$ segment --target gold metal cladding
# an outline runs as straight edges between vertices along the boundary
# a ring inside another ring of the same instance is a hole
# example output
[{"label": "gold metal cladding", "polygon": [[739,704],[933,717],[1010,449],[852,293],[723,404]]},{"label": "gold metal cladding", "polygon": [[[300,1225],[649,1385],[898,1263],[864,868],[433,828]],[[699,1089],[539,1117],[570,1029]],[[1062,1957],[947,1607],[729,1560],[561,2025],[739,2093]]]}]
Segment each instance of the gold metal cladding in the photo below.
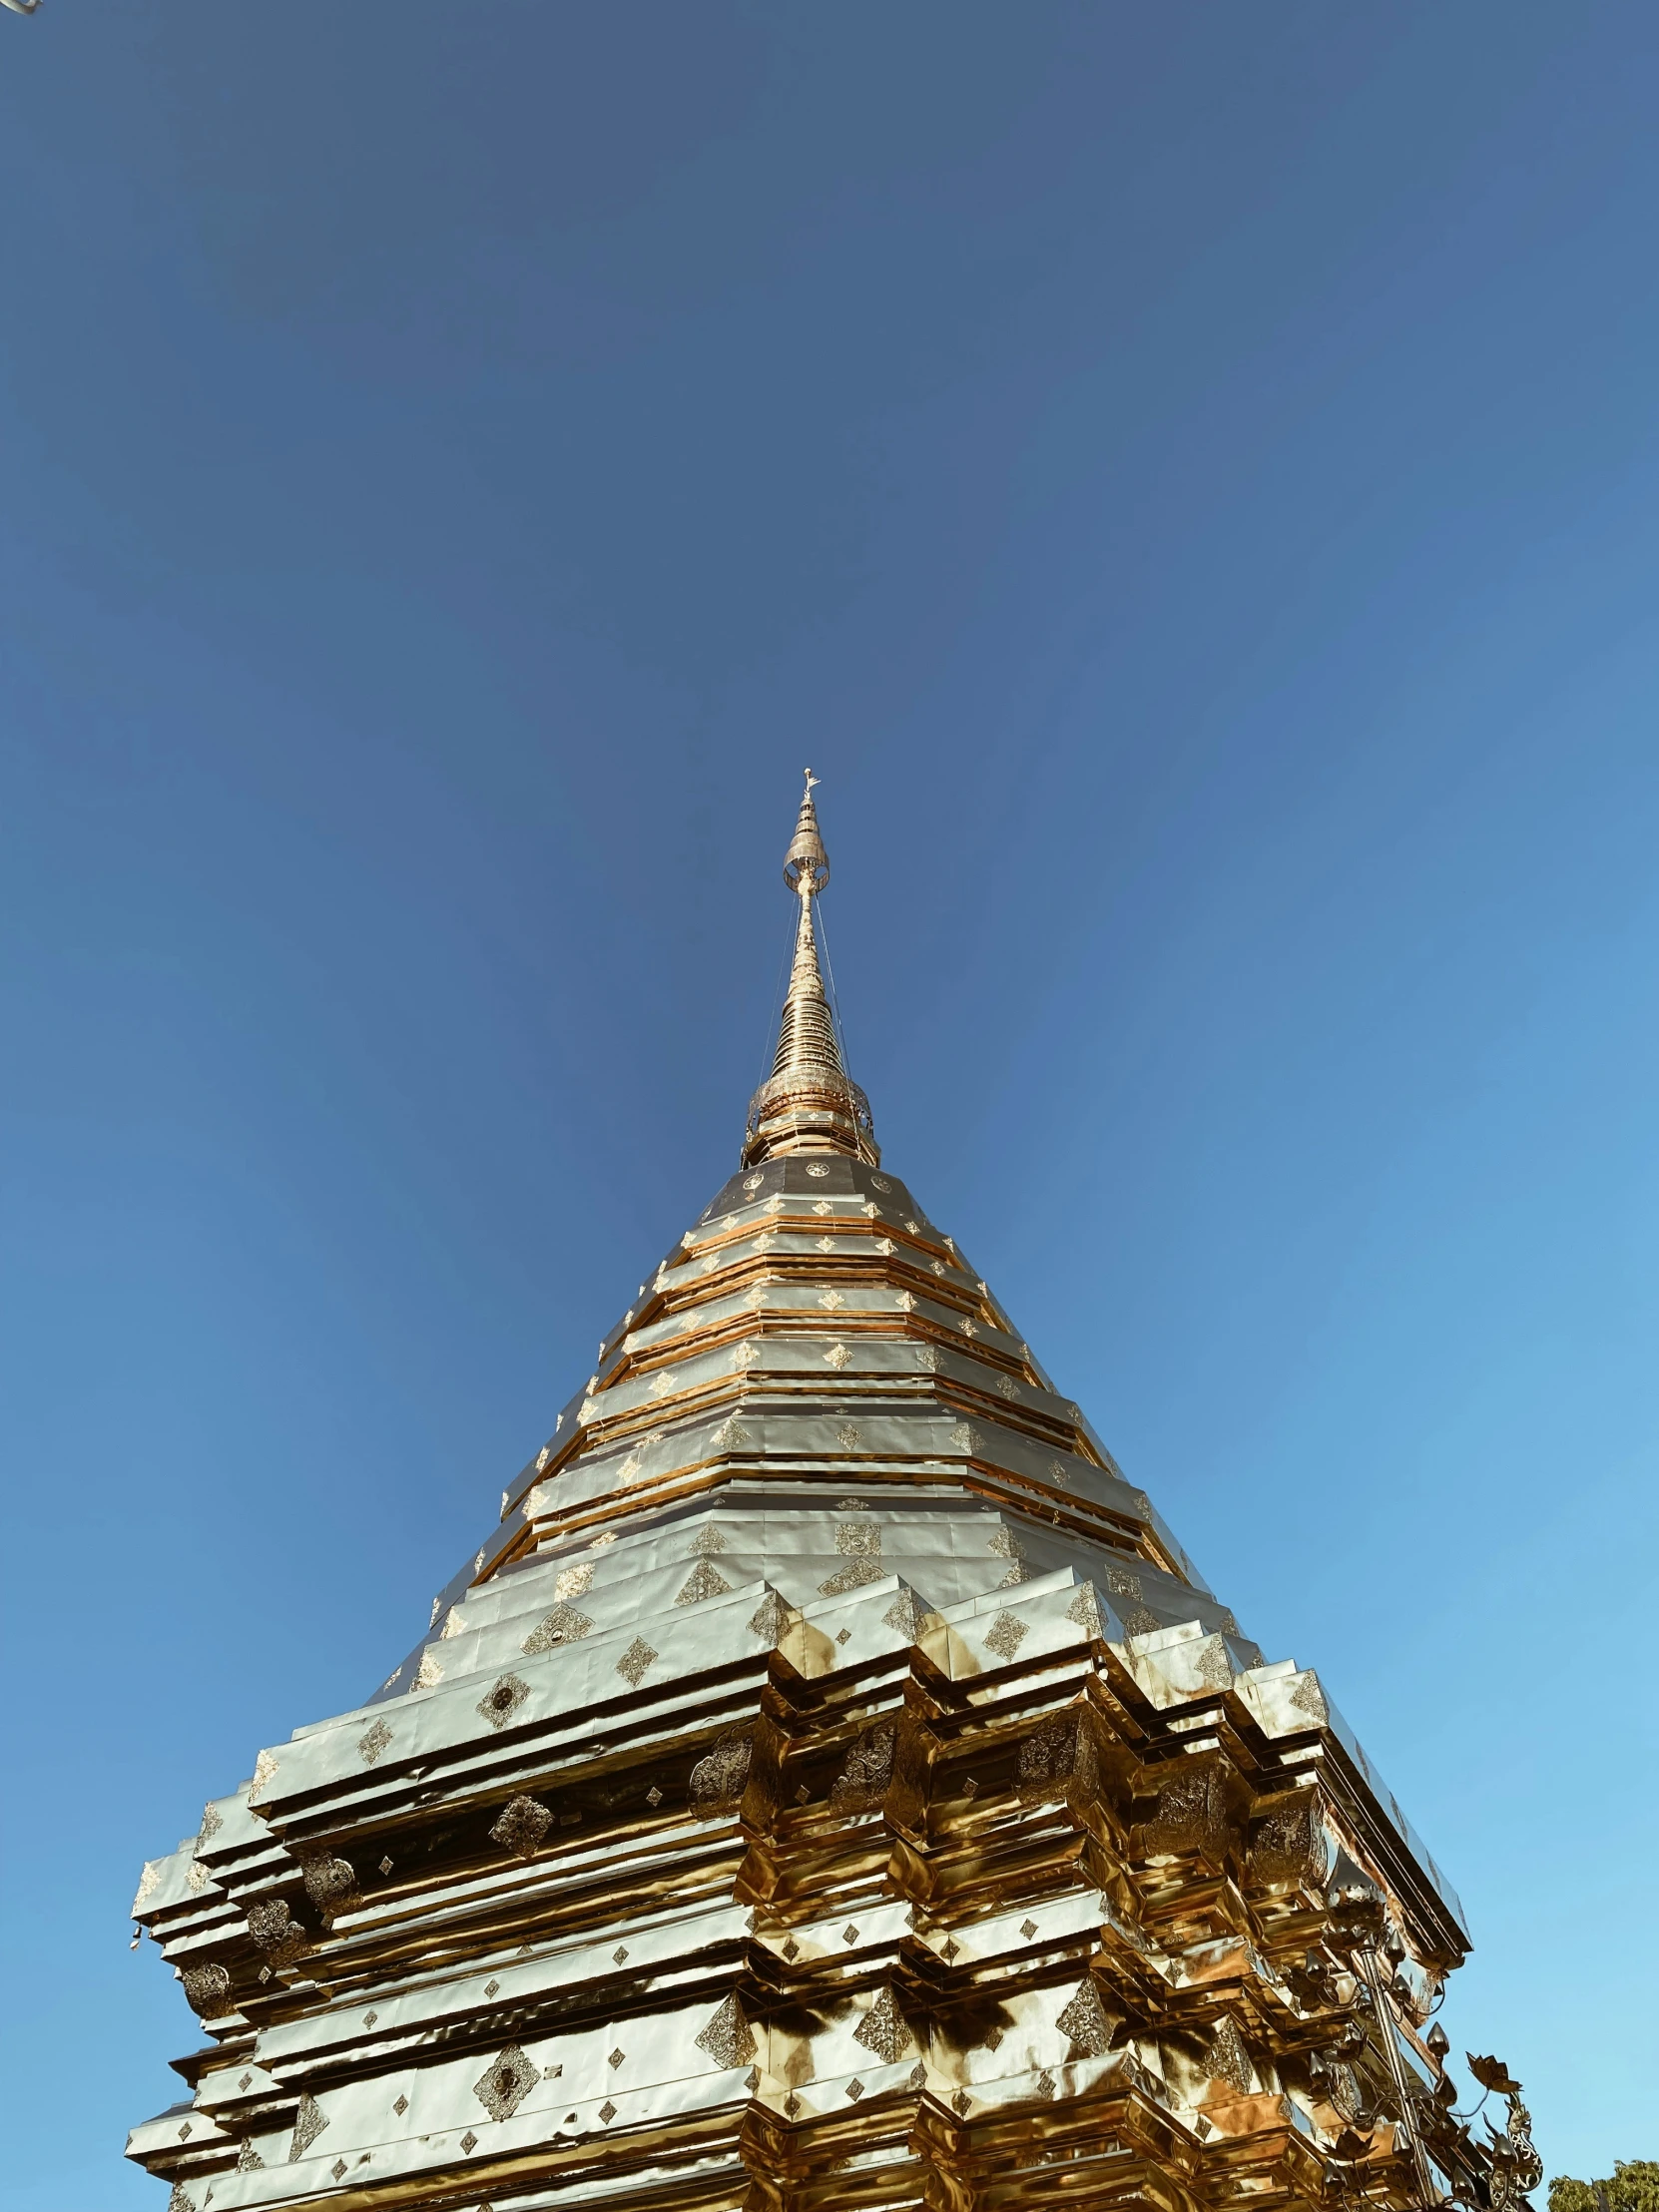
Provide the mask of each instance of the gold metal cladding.
[{"label": "gold metal cladding", "polygon": [[813,904],[830,874],[809,783],[785,870],[799,907],[790,1003],[739,1172],[641,1289],[472,1556],[433,1604],[421,1640],[370,1700],[252,1759],[252,1782],[207,1804],[185,1845],[145,1866],[133,1912],[178,1971],[209,2047],[187,2062],[195,2098],[136,2129],[129,2152],[172,2190],[171,2210],[519,2206],[612,2212],[622,2197],[658,2212],[812,2212],[835,2195],[904,2212],[926,2205],[1288,2212],[1522,2212],[1541,2175],[1519,2086],[1495,2056],[1468,2062],[1508,2115],[1479,2142],[1458,2122],[1437,2001],[1468,1945],[1454,1899],[1310,1671],[1264,1658],[1039,1364],[960,1252],[879,1164],[825,1001]]},{"label": "gold metal cladding", "polygon": [[812,1152],[838,1152],[876,1164],[879,1158],[866,1096],[846,1075],[821,968],[812,904],[830,880],[830,863],[819,827],[813,793],[817,780],[808,769],[805,795],[784,865],[785,881],[799,901],[795,949],[771,1076],[752,1101],[741,1164],[750,1166],[772,1158]]}]

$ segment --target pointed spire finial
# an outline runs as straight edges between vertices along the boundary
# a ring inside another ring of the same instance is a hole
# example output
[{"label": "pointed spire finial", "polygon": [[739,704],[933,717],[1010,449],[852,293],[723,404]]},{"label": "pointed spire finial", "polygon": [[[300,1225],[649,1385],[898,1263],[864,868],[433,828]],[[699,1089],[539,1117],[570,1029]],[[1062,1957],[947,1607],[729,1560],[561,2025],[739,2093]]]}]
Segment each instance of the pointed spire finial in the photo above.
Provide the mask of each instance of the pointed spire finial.
[{"label": "pointed spire finial", "polygon": [[743,1155],[744,1166],[787,1153],[833,1150],[878,1163],[867,1099],[845,1072],[820,965],[812,903],[830,881],[830,863],[819,827],[813,794],[820,781],[809,768],[795,832],[785,857],[783,877],[800,902],[795,951],[772,1075],[752,1101]]},{"label": "pointed spire finial", "polygon": [[[803,895],[816,895],[824,889],[830,878],[830,865],[819,828],[813,794],[820,781],[809,767],[805,772],[806,786],[794,836],[787,852],[784,865],[784,878],[791,890]],[[804,877],[808,888],[803,890]]]}]

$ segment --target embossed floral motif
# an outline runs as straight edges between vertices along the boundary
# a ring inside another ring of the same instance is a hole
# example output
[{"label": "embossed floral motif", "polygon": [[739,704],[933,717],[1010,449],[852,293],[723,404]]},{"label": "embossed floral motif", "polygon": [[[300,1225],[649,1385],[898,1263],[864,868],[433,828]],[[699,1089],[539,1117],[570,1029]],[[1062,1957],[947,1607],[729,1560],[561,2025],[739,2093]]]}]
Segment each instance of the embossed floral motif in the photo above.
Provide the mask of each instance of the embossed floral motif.
[{"label": "embossed floral motif", "polygon": [[1005,1662],[1011,1661],[1028,1632],[1027,1626],[1010,1613],[1002,1612],[997,1615],[985,1638],[986,1648]]},{"label": "embossed floral motif", "polygon": [[746,1733],[725,1738],[693,1766],[689,1780],[689,1792],[692,1811],[697,1818],[706,1819],[731,1811],[740,1800],[746,1787],[752,1759],[752,1741]]},{"label": "embossed floral motif", "polygon": [[411,1692],[435,1687],[443,1678],[443,1669],[434,1652],[428,1649],[423,1652],[419,1666],[411,1686]]},{"label": "embossed floral motif", "polygon": [[1160,1784],[1156,1815],[1144,1830],[1144,1849],[1152,1855],[1180,1855],[1198,1850],[1215,1859],[1225,1848],[1227,1833],[1225,1787],[1221,1773],[1213,1762],[1183,1758]]},{"label": "embossed floral motif", "polygon": [[707,1557],[722,1553],[729,1548],[726,1537],[717,1526],[707,1525],[698,1530],[689,1548],[696,1557]]},{"label": "embossed floral motif", "polygon": [[1004,1524],[998,1524],[988,1541],[988,1548],[992,1556],[1009,1559],[1012,1563],[998,1585],[1003,1588],[1017,1586],[1032,1578],[1032,1571],[1026,1563],[1026,1553],[1017,1536]]},{"label": "embossed floral motif", "polygon": [[1037,1726],[1021,1739],[1018,1758],[1018,1793],[1023,1804],[1069,1800],[1091,1797],[1098,1783],[1098,1768],[1093,1739],[1083,1718],[1074,1711]]},{"label": "embossed floral motif", "polygon": [[850,1563],[819,1584],[820,1595],[844,1594],[884,1577],[886,1571],[881,1561],[881,1534],[879,1524],[871,1518],[838,1522],[835,1531],[835,1548]]},{"label": "embossed floral motif", "polygon": [[258,1754],[250,1795],[251,1802],[276,1775],[278,1770],[278,1762],[274,1751],[267,1749]]},{"label": "embossed floral motif", "polygon": [[1329,1709],[1316,1673],[1312,1669],[1299,1674],[1288,1701],[1321,1725],[1329,1723]]},{"label": "embossed floral motif", "polygon": [[830,1802],[832,1812],[847,1813],[866,1810],[875,1805],[886,1791],[891,1778],[897,1739],[897,1729],[890,1723],[880,1723],[863,1731],[853,1744],[830,1792]]},{"label": "embossed floral motif", "polygon": [[561,1602],[567,1602],[584,1595],[591,1586],[596,1571],[594,1562],[582,1561],[562,1568],[554,1579],[554,1597]]},{"label": "embossed floral motif", "polygon": [[1079,1586],[1068,1608],[1066,1617],[1084,1630],[1089,1637],[1099,1639],[1104,1636],[1105,1626],[1100,1598],[1092,1583],[1086,1582]]},{"label": "embossed floral motif", "polygon": [[598,2116],[603,2124],[608,2124],[616,2116],[617,2107],[608,2099],[599,2107]]},{"label": "embossed floral motif", "polygon": [[440,1641],[451,1640],[464,1632],[467,1624],[458,1608],[451,1607],[445,1616],[439,1637]]},{"label": "embossed floral motif", "polygon": [[779,1593],[769,1586],[761,1605],[748,1623],[749,1632],[763,1639],[769,1647],[775,1647],[787,1628],[792,1617],[791,1609]]},{"label": "embossed floral motif", "polygon": [[1252,2088],[1253,2076],[1250,2060],[1237,2027],[1231,2017],[1224,2014],[1217,2022],[1204,2056],[1205,2067],[1212,2077],[1225,2080],[1241,2094],[1248,2094]]},{"label": "embossed floral motif", "polygon": [[899,2060],[911,2041],[910,2033],[898,2009],[891,1987],[884,1984],[853,2032],[853,2040],[867,2049],[884,2064],[894,2064]]},{"label": "embossed floral motif", "polygon": [[186,1997],[192,2008],[201,2018],[217,2017],[231,2008],[231,1985],[228,1970],[221,1964],[211,1963],[185,1969],[181,1978]]},{"label": "embossed floral motif", "polygon": [[330,2123],[314,2097],[307,2093],[301,2096],[297,2107],[292,2135],[288,2152],[288,2162],[293,2163],[305,2156],[311,2145]]},{"label": "embossed floral motif", "polygon": [[830,1289],[823,1294],[818,1302],[822,1308],[830,1311],[837,1311],[843,1309],[847,1303],[843,1295],[836,1290]]},{"label": "embossed floral motif", "polygon": [[469,2154],[476,2147],[478,2139],[470,2128],[461,2136],[459,2146],[465,2154]]},{"label": "embossed floral motif", "polygon": [[496,1731],[508,1726],[519,1708],[531,1694],[529,1685],[513,1673],[502,1676],[473,1709]]},{"label": "embossed floral motif", "polygon": [[553,1817],[550,1811],[538,1801],[528,1795],[517,1795],[510,1799],[488,1832],[492,1840],[525,1861],[532,1857],[552,1825]]},{"label": "embossed floral motif", "polygon": [[245,2139],[241,2146],[237,2161],[237,2171],[245,2173],[264,2169],[265,2162],[251,2139]]},{"label": "embossed floral motif", "polygon": [[636,1689],[659,1654],[642,1638],[636,1637],[617,1663],[616,1670]]},{"label": "embossed floral motif", "polygon": [[1017,1402],[1022,1398],[1022,1392],[1019,1383],[1010,1376],[1005,1374],[998,1377],[995,1383],[996,1390],[1006,1401]]},{"label": "embossed floral motif", "polygon": [[674,1598],[676,1606],[699,1603],[709,1598],[730,1592],[733,1587],[709,1559],[702,1559]]},{"label": "embossed floral motif", "polygon": [[716,1450],[726,1450],[743,1447],[751,1443],[752,1437],[748,1428],[735,1416],[731,1416],[714,1431],[711,1441]]},{"label": "embossed floral motif", "polygon": [[393,1732],[383,1719],[377,1719],[358,1741],[357,1750],[365,1765],[373,1765],[380,1757],[393,1740]]},{"label": "embossed floral motif", "polygon": [[1096,1983],[1091,1976],[1086,1975],[1056,2018],[1056,2028],[1068,2037],[1075,2051],[1090,2056],[1104,2056],[1111,2048],[1112,2022],[1105,2012]]},{"label": "embossed floral motif", "polygon": [[927,1612],[914,1592],[906,1585],[901,1585],[897,1596],[882,1616],[883,1623],[908,1640],[916,1638]]},{"label": "embossed floral motif", "polygon": [[855,1423],[847,1422],[838,1425],[835,1432],[837,1441],[841,1444],[842,1448],[850,1451],[862,1449],[863,1437],[861,1429]]},{"label": "embossed floral motif", "polygon": [[733,1368],[737,1370],[746,1370],[754,1366],[759,1362],[761,1355],[759,1345],[753,1339],[746,1339],[734,1348],[730,1356]]},{"label": "embossed floral motif", "polygon": [[730,2069],[750,2064],[756,2057],[758,2047],[753,2033],[735,1994],[730,1994],[694,2039],[695,2044],[712,2058],[718,2066]]},{"label": "embossed floral motif", "polygon": [[506,2047],[473,2085],[473,2092],[495,2121],[508,2119],[539,2079],[539,2072],[520,2047],[515,2044]]},{"label": "embossed floral motif", "polygon": [[817,1179],[826,1178],[830,1172],[829,1163],[813,1162],[808,1165],[807,1171],[808,1175]]},{"label": "embossed floral motif", "polygon": [[1323,1880],[1327,1858],[1323,1824],[1318,1813],[1316,1789],[1306,1789],[1288,1804],[1275,1809],[1257,1826],[1249,1854],[1252,1874],[1261,1882],[1298,1884]]}]

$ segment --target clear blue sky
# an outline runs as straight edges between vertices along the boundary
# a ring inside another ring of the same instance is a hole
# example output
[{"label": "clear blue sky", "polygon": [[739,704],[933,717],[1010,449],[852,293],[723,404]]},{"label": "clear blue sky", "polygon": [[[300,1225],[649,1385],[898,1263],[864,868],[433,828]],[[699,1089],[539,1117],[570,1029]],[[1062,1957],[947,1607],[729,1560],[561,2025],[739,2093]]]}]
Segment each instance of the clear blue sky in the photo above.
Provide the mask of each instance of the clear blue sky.
[{"label": "clear blue sky", "polygon": [[1196,6],[355,0],[343,7],[52,0],[29,22],[0,14],[0,911],[8,1618],[8,2201],[26,2212],[161,2204],[119,2157],[125,2127],[169,2102],[193,2023],[154,1952],[126,1950],[135,1877],[293,1726],[355,1703],[403,1652],[640,1277],[731,1170],[789,926],[780,855],[810,760],[836,870],[827,912],[852,1056],[892,1164],[966,1250],[1267,1651],[1316,1665],[1465,1898],[1477,1944],[1447,2015],[1455,2049],[1496,2047],[1525,2080],[1551,2172],[1654,2154],[1655,1545],[1659,852],[1659,13],[1645,0]]}]

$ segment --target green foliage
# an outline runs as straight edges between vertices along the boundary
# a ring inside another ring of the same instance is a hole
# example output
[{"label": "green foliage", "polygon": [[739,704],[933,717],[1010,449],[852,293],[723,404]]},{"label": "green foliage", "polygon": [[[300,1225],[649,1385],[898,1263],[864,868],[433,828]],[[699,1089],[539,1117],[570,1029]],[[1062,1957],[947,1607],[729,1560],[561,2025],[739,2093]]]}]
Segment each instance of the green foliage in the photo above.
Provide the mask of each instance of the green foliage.
[{"label": "green foliage", "polygon": [[1606,2180],[1588,2183],[1566,2176],[1556,2176],[1548,2186],[1548,2212],[1659,2212],[1659,2161],[1616,2161],[1614,2175]]}]

